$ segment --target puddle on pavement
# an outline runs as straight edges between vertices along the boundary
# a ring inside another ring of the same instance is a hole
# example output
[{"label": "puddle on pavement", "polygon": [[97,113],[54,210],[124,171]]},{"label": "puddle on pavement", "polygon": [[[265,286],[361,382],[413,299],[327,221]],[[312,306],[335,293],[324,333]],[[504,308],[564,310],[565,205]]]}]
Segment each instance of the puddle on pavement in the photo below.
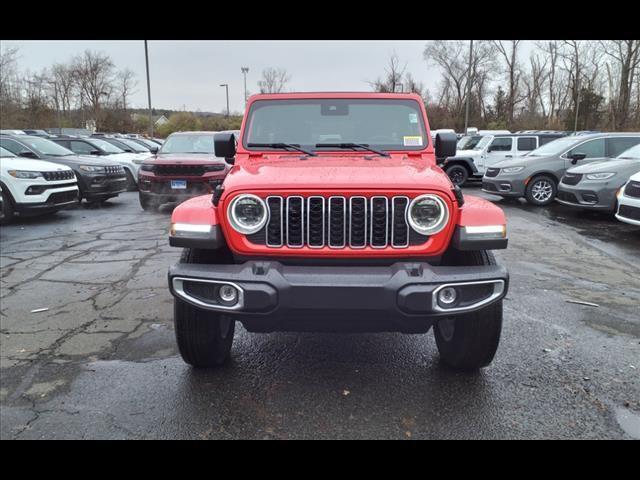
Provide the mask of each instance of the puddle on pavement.
[{"label": "puddle on pavement", "polygon": [[637,440],[640,440],[640,414],[635,413],[625,408],[616,408],[615,410],[616,420],[619,425],[624,431],[628,435]]}]

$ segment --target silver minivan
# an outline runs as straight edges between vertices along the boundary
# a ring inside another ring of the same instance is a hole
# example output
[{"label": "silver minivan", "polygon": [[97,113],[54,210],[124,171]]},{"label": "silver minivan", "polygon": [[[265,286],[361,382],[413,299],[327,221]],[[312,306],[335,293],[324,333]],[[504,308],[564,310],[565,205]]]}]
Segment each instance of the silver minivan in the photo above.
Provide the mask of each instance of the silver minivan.
[{"label": "silver minivan", "polygon": [[527,156],[501,161],[487,169],[482,180],[482,191],[505,197],[525,197],[529,203],[541,206],[550,204],[556,196],[560,179],[569,168],[595,162],[606,161],[615,157],[628,148],[640,143],[640,133],[636,132],[626,133],[601,133],[562,137],[532,151]]}]

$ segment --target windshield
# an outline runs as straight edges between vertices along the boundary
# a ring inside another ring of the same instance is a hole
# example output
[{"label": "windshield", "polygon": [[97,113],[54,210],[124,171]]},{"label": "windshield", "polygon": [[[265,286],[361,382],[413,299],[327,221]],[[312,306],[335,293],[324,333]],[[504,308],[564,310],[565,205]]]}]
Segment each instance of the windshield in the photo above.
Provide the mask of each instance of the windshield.
[{"label": "windshield", "polygon": [[638,144],[621,153],[617,158],[624,159],[636,159],[640,160],[640,144]]},{"label": "windshield", "polygon": [[131,140],[123,138],[118,138],[117,141],[127,146],[132,150],[135,152],[140,153],[146,153],[151,151],[146,147],[145,146]]},{"label": "windshield", "polygon": [[558,155],[569,149],[574,145],[584,140],[583,138],[569,137],[564,137],[552,141],[538,148],[531,151],[527,156],[532,157],[536,157]]},{"label": "windshield", "polygon": [[74,152],[52,141],[46,139],[33,137],[21,137],[20,141],[40,154],[50,156],[65,156],[74,155]]},{"label": "windshield", "polygon": [[0,157],[16,157],[16,155],[2,147],[0,147]]},{"label": "windshield", "polygon": [[208,135],[187,134],[171,135],[162,146],[160,153],[164,154],[171,153],[195,153],[212,154],[214,151],[214,132]]},{"label": "windshield", "polygon": [[477,137],[473,137],[478,139],[475,144],[467,145],[467,149],[474,150],[478,150],[478,151],[483,149],[492,141],[494,137],[492,136],[481,136]]},{"label": "windshield", "polygon": [[422,150],[428,143],[423,117],[419,104],[414,100],[394,99],[291,99],[287,100],[260,100],[252,104],[243,140],[245,148],[250,144],[272,144],[283,143],[294,144],[313,149],[322,148],[318,144],[333,144],[329,149],[336,150],[335,144],[364,144],[382,150]]},{"label": "windshield", "polygon": [[[457,149],[462,150],[474,150],[482,139],[487,137],[480,135],[475,135],[471,136],[467,136],[462,138],[458,144]],[[487,144],[486,140],[483,144],[483,146]],[[462,142],[464,139],[464,143]]]},{"label": "windshield", "polygon": [[124,153],[124,151],[116,146],[106,141],[100,139],[92,138],[89,142],[106,152],[113,154]]}]

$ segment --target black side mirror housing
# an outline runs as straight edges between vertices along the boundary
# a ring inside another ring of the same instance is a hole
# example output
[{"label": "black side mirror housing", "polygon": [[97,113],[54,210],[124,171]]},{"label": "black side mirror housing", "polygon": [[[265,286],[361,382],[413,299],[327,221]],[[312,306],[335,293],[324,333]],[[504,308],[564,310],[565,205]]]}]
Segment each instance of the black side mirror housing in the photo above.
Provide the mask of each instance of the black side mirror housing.
[{"label": "black side mirror housing", "polygon": [[234,164],[235,161],[236,147],[235,135],[232,133],[218,133],[214,135],[214,148],[215,156],[224,158],[230,164]]},{"label": "black side mirror housing", "polygon": [[572,153],[569,157],[571,159],[571,163],[575,165],[577,162],[578,161],[583,159],[586,158],[586,154],[577,152],[576,153]]},{"label": "black side mirror housing", "polygon": [[442,158],[454,156],[456,155],[457,137],[454,133],[445,132],[436,134],[435,143],[435,156],[438,158]]},{"label": "black side mirror housing", "polygon": [[36,159],[38,159],[39,158],[37,154],[31,151],[24,151],[17,154],[15,155],[27,158]]}]

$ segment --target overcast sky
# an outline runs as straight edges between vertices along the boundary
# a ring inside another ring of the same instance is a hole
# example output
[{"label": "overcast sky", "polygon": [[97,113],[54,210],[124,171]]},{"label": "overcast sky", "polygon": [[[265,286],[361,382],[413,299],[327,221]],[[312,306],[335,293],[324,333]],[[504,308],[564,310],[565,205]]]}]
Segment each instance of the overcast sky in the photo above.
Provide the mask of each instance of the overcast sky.
[{"label": "overcast sky", "polygon": [[[243,78],[240,67],[248,66],[247,87],[250,93],[258,92],[257,83],[265,67],[283,67],[292,75],[287,90],[304,91],[324,90],[335,91],[344,90],[353,91],[370,90],[368,83],[383,75],[389,56],[395,51],[416,80],[423,82],[429,90],[434,91],[440,78],[438,70],[424,62],[423,52],[426,41],[148,41],[152,103],[155,108],[179,109],[221,112],[226,108],[225,90],[219,84],[229,83],[230,111],[243,111]],[[133,107],[146,107],[146,77],[144,63],[144,41],[8,41],[2,40],[2,50],[14,46],[19,48],[19,70],[37,71],[56,62],[64,62],[87,49],[104,52],[111,56],[118,69],[129,68],[135,72],[138,83],[131,100]],[[533,42],[523,42],[522,57],[527,58]]]}]

